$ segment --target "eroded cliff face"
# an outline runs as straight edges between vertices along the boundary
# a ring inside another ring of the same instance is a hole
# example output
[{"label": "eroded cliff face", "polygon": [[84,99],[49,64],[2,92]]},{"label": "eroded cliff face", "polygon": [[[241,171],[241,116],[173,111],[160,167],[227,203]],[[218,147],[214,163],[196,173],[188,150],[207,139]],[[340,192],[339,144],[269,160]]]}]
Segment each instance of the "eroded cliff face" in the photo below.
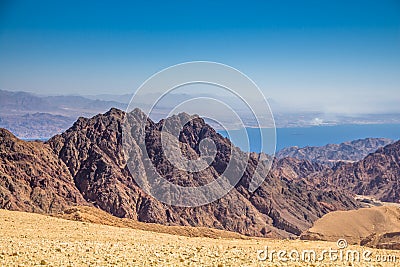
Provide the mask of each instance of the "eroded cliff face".
[{"label": "eroded cliff face", "polygon": [[46,213],[57,212],[71,205],[89,205],[74,184],[73,177],[64,163],[53,151],[49,146],[40,142],[27,142],[19,140],[8,131],[0,128],[0,207],[5,209],[26,211],[31,212]]},{"label": "eroded cliff face", "polygon": [[[258,154],[250,154],[244,173],[240,180],[228,194],[222,198],[204,206],[189,208],[166,205],[147,194],[137,185],[136,180],[149,178],[149,166],[153,166],[162,177],[173,183],[185,186],[196,186],[208,184],[224,172],[230,159],[232,149],[237,153],[245,153],[233,147],[229,140],[220,135],[201,118],[180,114],[156,123],[148,119],[144,133],[138,124],[145,116],[139,109],[128,114],[116,109],[112,109],[108,112],[89,119],[81,118],[69,129],[61,135],[56,135],[46,143],[21,141],[9,134],[2,137],[1,146],[8,147],[10,142],[18,143],[21,151],[25,158],[10,157],[14,150],[1,150],[1,193],[3,197],[2,208],[44,212],[54,212],[62,210],[66,205],[93,205],[115,216],[131,218],[144,222],[153,222],[168,225],[182,225],[203,226],[233,231],[248,235],[257,236],[285,237],[299,234],[310,227],[314,221],[330,211],[354,209],[358,207],[351,194],[336,187],[319,187],[307,179],[311,174],[328,170],[307,161],[275,161],[271,172],[267,172],[267,167],[258,162]],[[182,171],[171,164],[164,154],[161,145],[161,129],[165,123],[180,123],[188,120],[179,135],[179,145],[184,156],[193,160],[200,156],[200,142],[206,138],[213,140],[217,151],[216,156],[209,167],[197,173]],[[248,186],[257,166],[262,169],[260,173],[266,181],[254,192],[249,192]],[[125,141],[124,148],[129,151],[123,151],[122,129],[125,118],[136,136]],[[46,198],[30,193],[39,188],[53,199],[48,206],[39,203]],[[31,169],[35,171],[41,170],[40,175],[36,176],[25,170],[26,164],[32,164]],[[30,182],[40,176],[47,182],[37,184]],[[127,168],[126,153],[130,155],[131,167]],[[38,155],[36,161],[28,157],[33,154]],[[13,181],[15,189],[10,188],[8,180]],[[288,175],[295,170],[296,176]]]}]

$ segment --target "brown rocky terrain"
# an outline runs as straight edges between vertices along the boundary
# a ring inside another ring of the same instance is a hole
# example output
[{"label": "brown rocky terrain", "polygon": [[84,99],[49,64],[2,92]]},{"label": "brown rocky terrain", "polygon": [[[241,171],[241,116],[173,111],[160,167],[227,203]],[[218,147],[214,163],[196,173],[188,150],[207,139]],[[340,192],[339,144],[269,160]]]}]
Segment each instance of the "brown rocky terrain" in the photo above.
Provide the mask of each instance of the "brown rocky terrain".
[{"label": "brown rocky terrain", "polygon": [[367,138],[346,142],[339,144],[330,144],[318,147],[305,147],[301,148],[297,147],[290,147],[280,150],[275,156],[281,159],[289,157],[324,164],[331,166],[334,166],[338,162],[352,162],[361,160],[369,154],[374,152],[378,149],[387,145],[393,142],[393,140],[382,138]]},{"label": "brown rocky terrain", "polygon": [[[318,189],[304,179],[288,179],[280,176],[283,170],[273,171],[265,176],[265,181],[254,193],[248,191],[249,181],[258,163],[258,155],[252,154],[243,177],[232,191],[221,199],[204,206],[192,208],[177,207],[164,204],[156,200],[142,191],[134,181],[140,177],[147,177],[147,166],[150,162],[143,160],[145,153],[149,154],[153,164],[165,179],[188,186],[205,184],[214,179],[226,168],[229,156],[230,141],[218,134],[200,118],[195,117],[186,124],[179,138],[184,154],[188,157],[198,157],[200,141],[206,137],[214,141],[218,149],[216,157],[209,168],[203,170],[200,174],[183,172],[174,168],[164,157],[160,148],[160,130],[164,122],[155,123],[148,120],[145,143],[147,147],[147,151],[132,140],[130,153],[135,157],[136,170],[129,172],[122,149],[122,122],[126,113],[116,109],[112,109],[105,114],[100,114],[90,119],[80,118],[72,127],[62,134],[55,136],[45,143],[21,141],[9,134],[3,136],[2,144],[15,143],[19,145],[11,150],[2,150],[1,159],[1,176],[6,178],[2,179],[1,195],[6,196],[0,208],[26,211],[45,212],[58,212],[71,205],[92,205],[118,217],[133,219],[142,222],[160,223],[166,225],[182,225],[208,227],[232,231],[247,235],[258,236],[285,237],[299,234],[310,227],[314,221],[330,211],[353,209],[359,206],[349,193],[334,189]],[[55,201],[49,201],[48,207],[38,202],[40,198],[29,192],[38,190],[44,194],[50,194]],[[31,168],[42,171],[33,176],[19,169],[33,162],[37,164]],[[130,116],[132,126],[135,126],[135,117],[144,115],[136,109]],[[186,119],[188,115],[183,114],[170,118],[170,121]],[[28,156],[22,158],[9,156],[14,152]],[[48,182],[34,183],[35,179]],[[281,168],[278,163],[275,168]],[[36,154],[36,159],[31,155]]]},{"label": "brown rocky terrain", "polygon": [[399,245],[400,229],[400,206],[381,206],[379,207],[365,208],[349,211],[336,211],[325,215],[314,223],[314,226],[301,235],[301,239],[316,240],[335,241],[344,237],[350,244],[359,244],[373,247],[391,249],[400,249]]},{"label": "brown rocky terrain", "polygon": [[[368,195],[372,195],[378,198],[382,201],[389,202],[400,202],[400,141],[396,142],[384,147],[369,155],[361,161],[355,164],[355,168],[354,172],[355,177],[362,181],[362,182],[354,187],[353,191],[359,194]],[[343,166],[342,168],[338,168],[338,172],[343,170],[344,174],[336,176],[339,180],[344,175],[346,175],[346,168]]]},{"label": "brown rocky terrain", "polygon": [[314,174],[307,180],[319,180],[319,186],[328,188],[334,186],[353,192],[359,195],[371,196],[381,201],[400,203],[400,141],[398,141],[379,149],[375,152],[370,154],[362,160],[354,163],[341,163],[331,169],[326,169],[318,174]]},{"label": "brown rocky terrain", "polygon": [[80,192],[75,186],[72,177],[63,161],[57,157],[48,145],[37,141],[27,142],[19,140],[8,131],[0,128],[0,207],[6,209],[45,213],[57,212],[71,205],[89,205]]},{"label": "brown rocky terrain", "polygon": [[380,201],[389,202],[400,203],[400,140],[379,149],[359,161],[353,162],[340,162],[332,167],[302,159],[286,158],[280,160],[275,163],[278,167],[273,169],[276,175],[292,180],[305,180],[310,184],[314,185],[319,188],[338,188],[356,194],[374,198]]},{"label": "brown rocky terrain", "polygon": [[308,178],[307,180],[313,183],[317,181],[310,178],[310,177],[323,171],[325,171],[330,168],[319,163],[313,162],[308,160],[293,158],[288,157],[288,158],[279,159],[274,161],[273,167],[271,171],[278,177],[290,180],[299,180]]}]

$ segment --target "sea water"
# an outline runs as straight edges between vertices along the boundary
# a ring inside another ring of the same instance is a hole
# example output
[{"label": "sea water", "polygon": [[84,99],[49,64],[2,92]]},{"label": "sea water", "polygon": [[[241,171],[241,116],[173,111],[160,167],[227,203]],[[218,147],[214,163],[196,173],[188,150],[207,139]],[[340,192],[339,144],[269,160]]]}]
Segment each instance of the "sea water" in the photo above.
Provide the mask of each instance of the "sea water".
[{"label": "sea water", "polygon": [[[360,125],[354,124],[348,125],[324,126],[301,127],[293,128],[276,128],[276,152],[286,147],[296,146],[300,147],[313,146],[322,146],[328,144],[336,144],[348,141],[372,137],[375,138],[387,138],[395,140],[400,140],[400,124],[364,124]],[[227,131],[219,131],[219,133],[225,137],[231,137],[235,145],[238,146],[244,150],[249,150],[252,152],[260,152],[261,148],[261,140],[260,129],[256,128],[246,128],[249,139],[249,148],[246,144],[246,140],[242,137],[238,138],[232,138],[240,132],[240,130],[230,130],[228,135]],[[261,134],[272,130],[268,129],[261,129]],[[264,142],[269,141],[264,139]]]}]

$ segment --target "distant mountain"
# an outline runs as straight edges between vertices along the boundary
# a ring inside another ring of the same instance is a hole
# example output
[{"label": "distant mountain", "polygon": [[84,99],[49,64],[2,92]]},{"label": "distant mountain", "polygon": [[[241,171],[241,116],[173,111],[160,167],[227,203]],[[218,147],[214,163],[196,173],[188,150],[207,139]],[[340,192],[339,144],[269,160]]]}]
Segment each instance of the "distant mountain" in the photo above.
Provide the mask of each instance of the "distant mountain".
[{"label": "distant mountain", "polygon": [[[227,230],[255,236],[286,237],[299,234],[310,227],[314,221],[330,211],[354,209],[360,207],[349,192],[335,189],[318,188],[304,179],[286,179],[276,175],[286,171],[276,170],[268,173],[264,165],[259,165],[257,154],[251,154],[247,168],[238,184],[224,197],[207,205],[193,208],[186,208],[166,205],[148,195],[136,184],[135,180],[148,178],[148,164],[153,164],[164,179],[186,186],[193,186],[206,184],[215,179],[224,171],[228,163],[232,145],[228,139],[224,138],[200,118],[182,114],[168,118],[169,123],[177,123],[182,120],[190,119],[181,132],[179,140],[186,156],[191,158],[199,157],[199,143],[205,138],[211,138],[219,149],[211,166],[198,173],[185,172],[173,166],[165,157],[161,149],[160,130],[166,121],[155,122],[148,120],[145,143],[148,151],[141,149],[140,140],[132,139],[129,148],[135,160],[135,169],[132,173],[128,171],[122,148],[122,122],[125,117],[133,129],[138,129],[138,118],[143,118],[144,114],[139,109],[127,114],[115,108],[106,113],[98,115],[90,119],[80,118],[66,132],[55,136],[45,143],[20,141],[5,130],[1,130],[0,143],[4,146],[0,153],[0,176],[7,178],[1,180],[0,193],[3,197],[0,208],[46,212],[58,212],[68,205],[93,205],[115,216],[130,218],[144,222],[151,222],[169,225],[182,225],[201,226]],[[251,176],[258,165],[261,169],[261,173],[265,173],[265,182],[253,193],[247,191]],[[274,162],[274,169],[284,168]],[[38,158],[32,161],[33,154],[37,154]],[[146,160],[148,154],[152,162]]]},{"label": "distant mountain", "polygon": [[100,112],[103,112],[113,107],[118,108],[126,108],[126,104],[114,101],[93,100],[80,96],[70,96],[66,95],[62,96],[41,96],[25,92],[13,92],[4,90],[0,90],[0,114],[13,115],[25,115],[27,112],[32,113],[36,113],[41,112],[50,113],[54,115],[60,115],[74,117],[85,116],[86,115],[92,116]]},{"label": "distant mountain", "polygon": [[88,112],[90,113],[97,112],[110,109],[112,107],[121,109],[125,109],[127,106],[126,104],[114,101],[96,100],[89,99],[81,96],[47,96],[43,98],[44,100],[55,105],[66,112],[71,112],[73,111],[78,112],[82,112],[78,114],[84,114]]},{"label": "distant mountain", "polygon": [[[27,114],[44,113],[67,117],[62,124],[59,118],[52,118],[48,116],[47,121],[40,121],[40,116],[26,127],[14,127],[13,131],[18,137],[31,139],[36,138],[43,139],[62,132],[56,129],[66,130],[71,124],[65,126],[67,122],[74,121],[80,116],[89,117],[105,112],[113,107],[124,111],[134,94],[105,94],[81,96],[64,95],[58,96],[48,96],[38,95],[26,92],[15,92],[0,90],[0,117],[9,122],[15,119],[17,122],[25,120],[19,117]],[[303,127],[319,125],[360,124],[369,123],[380,124],[385,123],[396,124],[400,123],[399,114],[370,114],[354,117],[337,114],[325,114],[319,111],[297,110],[286,106],[282,106],[272,99],[268,99],[271,108],[274,115],[275,123],[277,128],[296,127]],[[264,125],[260,125],[254,120],[253,111],[257,111],[260,107],[264,107],[264,101],[257,101],[251,109],[239,98],[229,93],[218,95],[198,88],[191,90],[171,93],[164,96],[158,101],[151,114],[151,118],[156,121],[166,118],[173,108],[186,101],[197,97],[208,98],[225,103],[235,111],[243,120],[243,124],[247,127],[269,127],[272,122],[265,120]],[[207,110],[219,114],[219,121],[229,129],[236,129],[242,127],[232,120],[231,113],[227,112],[221,105],[209,105]],[[150,93],[135,96],[135,107],[145,109],[153,107],[154,97],[159,94]],[[184,111],[195,114],[202,110],[203,104],[195,101],[186,107]],[[221,125],[210,120],[206,122],[218,130],[222,130]],[[55,126],[45,130],[41,123]],[[0,127],[9,128],[9,124],[0,122]]]},{"label": "distant mountain", "polygon": [[273,171],[281,177],[290,180],[304,180],[308,183],[321,189],[327,189],[338,188],[359,195],[372,197],[380,201],[400,203],[400,141],[395,142],[380,148],[359,161],[353,162],[339,162],[332,167],[322,164],[302,159],[286,158],[277,161],[278,169]]},{"label": "distant mountain", "polygon": [[362,195],[372,196],[379,200],[386,202],[393,202],[400,203],[400,141],[398,141],[379,149],[375,152],[370,154],[360,161],[350,164],[340,163],[332,169],[321,173],[321,179],[327,188],[328,188],[332,185],[349,190],[357,194]]},{"label": "distant mountain", "polygon": [[380,148],[376,151],[367,155],[366,157],[359,161],[353,162],[340,162],[331,168],[327,166],[316,163],[312,163],[306,160],[302,160],[290,158],[285,158],[278,161],[282,171],[277,174],[282,177],[295,180],[304,179],[308,182],[320,188],[339,188],[359,195],[368,196],[384,202],[389,202],[400,203],[400,141],[398,141]]},{"label": "distant mountain", "polygon": [[5,114],[9,115],[14,114],[20,114],[28,112],[46,112],[53,111],[58,108],[44,99],[43,98],[33,94],[25,92],[13,92],[4,90],[0,90],[0,114]]},{"label": "distant mountain", "polygon": [[0,123],[1,127],[7,128],[12,132],[17,134],[19,138],[30,139],[47,139],[53,136],[54,134],[63,132],[66,129],[72,125],[75,120],[74,118],[64,116],[60,115],[55,115],[47,113],[29,113],[22,115],[0,115]]},{"label": "distant mountain", "polygon": [[120,103],[127,104],[129,103],[133,95],[134,94],[98,94],[96,95],[83,95],[83,97],[94,100],[108,101],[112,101]]},{"label": "distant mountain", "polygon": [[48,138],[69,128],[76,119],[81,116],[92,116],[100,112],[104,112],[113,107],[124,109],[126,108],[126,104],[113,101],[94,100],[79,96],[41,96],[25,92],[13,92],[0,90],[0,127],[9,129],[20,138],[33,139],[37,138],[42,139]]},{"label": "distant mountain", "polygon": [[302,148],[296,147],[289,147],[281,150],[275,155],[279,158],[283,158],[290,157],[300,159],[305,159],[313,162],[325,164],[332,166],[339,162],[352,162],[360,160],[367,156],[368,154],[376,151],[376,150],[393,142],[393,140],[382,138],[366,138],[342,143],[340,144],[330,144],[319,147],[306,147]]},{"label": "distant mountain", "polygon": [[384,202],[389,202],[400,203],[400,141],[396,141],[369,154],[360,161],[352,162],[338,162],[335,166],[331,167],[325,164],[313,163],[307,160],[303,160],[292,158],[284,158],[276,162],[278,168],[271,171],[282,178],[295,181],[304,180],[308,183],[321,189],[330,189],[335,188],[348,191],[354,194],[371,197]]}]

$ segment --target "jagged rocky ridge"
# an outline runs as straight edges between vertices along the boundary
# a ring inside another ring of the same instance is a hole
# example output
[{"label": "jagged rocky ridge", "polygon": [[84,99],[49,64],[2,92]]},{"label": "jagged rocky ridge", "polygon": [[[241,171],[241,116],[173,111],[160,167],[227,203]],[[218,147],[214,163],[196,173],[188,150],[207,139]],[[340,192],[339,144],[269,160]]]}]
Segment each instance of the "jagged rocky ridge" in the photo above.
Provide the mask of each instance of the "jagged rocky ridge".
[{"label": "jagged rocky ridge", "polygon": [[295,146],[282,149],[275,156],[280,159],[289,157],[296,158],[301,160],[305,159],[314,162],[327,165],[332,166],[339,162],[352,162],[361,160],[369,154],[374,152],[378,149],[394,142],[393,140],[385,138],[367,138],[336,144],[329,144],[324,146],[316,147],[309,146],[301,148]]},{"label": "jagged rocky ridge", "polygon": [[318,175],[320,178],[320,188],[327,188],[334,185],[360,195],[372,196],[381,201],[388,202],[393,202],[400,203],[400,141],[398,141],[379,149],[374,153],[370,154],[362,160],[351,164],[345,163],[339,164],[333,168],[325,170]]},{"label": "jagged rocky ridge", "polygon": [[[246,235],[284,237],[299,234],[310,227],[314,221],[330,211],[354,209],[359,206],[353,199],[350,192],[336,187],[322,187],[310,179],[313,175],[329,172],[329,168],[304,160],[287,159],[275,161],[271,172],[266,175],[264,183],[252,194],[248,189],[249,180],[257,165],[257,155],[251,154],[247,168],[242,178],[232,191],[221,199],[204,206],[192,208],[186,208],[171,206],[161,203],[145,193],[136,184],[134,178],[140,175],[146,175],[147,164],[154,164],[159,172],[168,180],[186,186],[205,184],[214,179],[223,171],[229,159],[228,149],[232,146],[229,140],[219,135],[199,117],[194,117],[185,126],[179,137],[182,150],[187,157],[198,157],[200,141],[206,137],[212,139],[218,148],[218,152],[211,166],[198,175],[177,170],[163,157],[160,140],[160,131],[165,121],[155,122],[147,120],[146,137],[147,151],[143,151],[139,145],[132,141],[131,154],[135,155],[136,169],[129,173],[122,148],[122,122],[126,114],[118,109],[112,109],[105,114],[98,115],[90,119],[80,118],[72,127],[62,134],[55,136],[45,143],[20,141],[5,130],[1,130],[1,156],[0,173],[1,177],[0,192],[2,196],[1,208],[42,212],[57,212],[70,205],[92,205],[119,217],[126,217],[145,222],[153,222],[169,225],[182,225],[203,226],[239,232]],[[135,110],[129,115],[134,127],[135,117],[145,115],[139,110]],[[187,114],[181,114],[168,120],[187,120]],[[40,203],[37,190],[46,196],[46,203]],[[152,162],[144,160],[144,153],[148,153]],[[32,163],[31,154],[36,155],[35,164],[27,168]],[[40,168],[41,171],[33,175],[32,171]]]},{"label": "jagged rocky ridge", "polygon": [[369,154],[360,161],[352,162],[339,162],[332,167],[328,167],[324,164],[292,158],[283,158],[277,162],[278,168],[274,168],[272,171],[282,178],[293,180],[305,180],[309,183],[320,189],[329,188],[339,188],[355,194],[372,197],[384,202],[389,202],[400,203],[400,141],[396,141]]}]

